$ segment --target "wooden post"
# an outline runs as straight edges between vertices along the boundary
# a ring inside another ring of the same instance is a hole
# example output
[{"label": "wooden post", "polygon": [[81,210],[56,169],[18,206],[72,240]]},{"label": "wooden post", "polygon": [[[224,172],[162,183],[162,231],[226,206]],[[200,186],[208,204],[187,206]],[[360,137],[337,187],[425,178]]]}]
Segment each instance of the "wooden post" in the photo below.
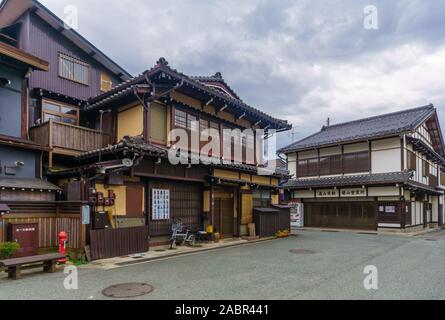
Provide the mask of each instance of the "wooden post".
[{"label": "wooden post", "polygon": [[144,113],[144,135],[143,133],[144,138],[146,141],[150,141],[151,140],[151,136],[150,132],[151,128],[150,124],[151,114],[151,103],[146,103],[144,107],[143,105]]},{"label": "wooden post", "polygon": [[238,207],[237,224],[237,236],[240,237],[241,237],[241,232],[242,214],[242,192],[241,187],[238,187]]},{"label": "wooden post", "polygon": [[400,205],[399,211],[400,209],[401,219],[401,229],[405,229],[406,225],[406,202],[405,200],[401,202],[400,201],[399,207]]},{"label": "wooden post", "polygon": [[49,121],[49,129],[48,136],[49,142],[48,140],[49,151],[49,155],[48,164],[49,168],[52,168],[53,166],[53,150],[52,152],[53,146],[53,121],[51,118]]},{"label": "wooden post", "polygon": [[211,184],[210,189],[210,225],[213,226],[213,231],[215,231],[214,221],[214,207],[215,203],[214,198],[214,188],[213,184]]}]

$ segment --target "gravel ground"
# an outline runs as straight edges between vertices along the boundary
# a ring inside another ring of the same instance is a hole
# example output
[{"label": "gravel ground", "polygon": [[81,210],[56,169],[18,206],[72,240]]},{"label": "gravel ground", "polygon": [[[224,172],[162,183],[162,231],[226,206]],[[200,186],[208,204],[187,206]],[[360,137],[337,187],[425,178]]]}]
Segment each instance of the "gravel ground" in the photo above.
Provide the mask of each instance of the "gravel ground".
[{"label": "gravel ground", "polygon": [[[33,273],[25,276],[20,281],[12,281],[1,277],[0,282],[0,299],[105,299],[101,292],[104,288],[115,284],[133,282],[143,282],[151,284],[154,288],[153,293],[137,299],[445,299],[445,231],[418,237],[412,237],[307,231],[300,231],[296,237],[253,244],[128,266],[105,271],[89,267],[79,268],[79,290],[65,290],[63,284],[65,276],[63,272],[52,274]],[[364,289],[363,282],[365,278],[364,268],[370,264],[378,268],[378,290],[369,291]],[[290,253],[294,249],[314,250],[314,254],[300,254]]]}]

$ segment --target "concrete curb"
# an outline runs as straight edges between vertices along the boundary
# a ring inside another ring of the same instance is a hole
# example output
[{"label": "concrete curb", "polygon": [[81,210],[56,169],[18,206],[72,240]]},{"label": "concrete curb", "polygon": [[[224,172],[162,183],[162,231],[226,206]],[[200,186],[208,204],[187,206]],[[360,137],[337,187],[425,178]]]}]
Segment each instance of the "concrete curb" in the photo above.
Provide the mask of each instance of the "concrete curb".
[{"label": "concrete curb", "polygon": [[437,228],[425,230],[409,233],[400,232],[382,231],[357,230],[335,229],[312,228],[304,228],[300,229],[295,229],[291,232],[304,231],[326,232],[339,233],[350,233],[354,234],[373,235],[395,236],[408,237],[413,237],[420,236],[431,233],[437,232],[442,230],[441,228]]},{"label": "concrete curb", "polygon": [[119,267],[129,266],[141,263],[145,263],[160,260],[173,258],[187,255],[196,254],[223,249],[243,246],[265,242],[275,240],[280,240],[279,238],[264,238],[256,240],[249,241],[244,243],[238,243],[223,245],[215,247],[211,247],[199,249],[193,251],[181,252],[176,252],[156,257],[137,259],[133,261],[127,261],[114,263],[114,266]]}]

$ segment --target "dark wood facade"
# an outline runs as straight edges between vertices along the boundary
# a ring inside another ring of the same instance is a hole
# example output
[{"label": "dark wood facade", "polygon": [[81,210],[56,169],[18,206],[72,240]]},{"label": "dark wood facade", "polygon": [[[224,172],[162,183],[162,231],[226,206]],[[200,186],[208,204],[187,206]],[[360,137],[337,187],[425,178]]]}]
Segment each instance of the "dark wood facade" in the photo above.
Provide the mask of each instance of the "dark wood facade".
[{"label": "dark wood facade", "polygon": [[[246,151],[256,151],[255,139],[243,141],[241,162],[208,166],[201,163],[190,165],[171,165],[164,153],[175,143],[169,139],[169,131],[176,128],[185,128],[189,133],[210,128],[217,130],[223,138],[225,129],[273,130],[283,131],[291,128],[287,122],[273,117],[245,104],[224,81],[219,73],[212,82],[186,76],[169,67],[167,61],[161,57],[154,68],[129,81],[130,76],[74,31],[65,29],[60,25],[61,21],[36,1],[30,1],[29,6],[13,19],[10,15],[14,1],[7,0],[0,13],[14,27],[17,47],[49,61],[48,73],[38,72],[29,77],[27,103],[22,106],[28,111],[21,121],[30,128],[25,132],[44,152],[39,173],[64,188],[60,199],[75,199],[91,207],[90,224],[82,224],[78,206],[71,216],[68,225],[64,215],[66,209],[55,206],[55,211],[38,221],[42,237],[51,233],[44,245],[52,245],[55,238],[54,231],[64,227],[75,239],[76,249],[90,243],[93,259],[129,254],[148,250],[148,236],[151,243],[163,243],[170,237],[172,221],[180,218],[186,226],[196,230],[206,230],[211,227],[225,238],[243,235],[243,230],[253,222],[253,204],[268,205],[278,202],[278,191],[281,174],[272,173],[271,177],[258,177],[257,159],[249,160]],[[169,191],[168,216],[155,217],[153,205],[154,190]],[[121,145],[127,136],[143,138],[140,149]],[[80,79],[68,79],[66,67],[72,68],[81,72]],[[32,217],[32,211],[39,212],[39,204],[31,203],[28,211],[23,214],[23,219]],[[211,154],[221,160],[234,160],[234,154]],[[105,74],[111,90],[101,90]],[[189,157],[195,156],[198,150],[188,149]],[[18,213],[21,208],[13,207],[12,214]],[[257,199],[258,189],[263,191]],[[193,128],[193,120],[199,124]],[[59,227],[52,230],[55,222]]]},{"label": "dark wood facade", "polygon": [[[23,13],[20,18],[12,23],[20,24],[17,44],[19,48],[25,51],[49,62],[50,66],[48,73],[37,72],[30,77],[30,89],[39,88],[54,92],[63,96],[67,96],[82,100],[86,100],[100,93],[100,77],[102,72],[109,73],[112,77],[112,81],[115,85],[123,81],[116,75],[107,68],[100,64],[91,56],[67,38],[63,33],[68,31],[58,30],[47,22],[41,16],[53,15],[49,11],[44,13],[43,10],[38,12],[31,9]],[[89,64],[89,85],[84,85],[63,79],[59,75],[59,54],[64,54]],[[3,15],[9,15],[9,8],[5,8]],[[8,6],[15,6],[10,0]]]}]

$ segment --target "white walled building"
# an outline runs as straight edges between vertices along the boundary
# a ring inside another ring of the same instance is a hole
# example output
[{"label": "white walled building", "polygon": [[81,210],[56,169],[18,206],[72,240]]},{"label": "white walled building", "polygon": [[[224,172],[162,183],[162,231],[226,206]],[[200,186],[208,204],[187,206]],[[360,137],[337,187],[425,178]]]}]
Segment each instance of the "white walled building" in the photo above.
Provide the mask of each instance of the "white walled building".
[{"label": "white walled building", "polygon": [[383,229],[410,230],[434,227],[444,224],[444,208],[445,172],[445,147],[436,111],[433,105],[422,107],[360,120],[325,127],[319,132],[278,151],[287,155],[287,167],[293,178],[285,184],[285,189],[291,201],[304,203],[305,227],[341,228],[377,230]]}]

